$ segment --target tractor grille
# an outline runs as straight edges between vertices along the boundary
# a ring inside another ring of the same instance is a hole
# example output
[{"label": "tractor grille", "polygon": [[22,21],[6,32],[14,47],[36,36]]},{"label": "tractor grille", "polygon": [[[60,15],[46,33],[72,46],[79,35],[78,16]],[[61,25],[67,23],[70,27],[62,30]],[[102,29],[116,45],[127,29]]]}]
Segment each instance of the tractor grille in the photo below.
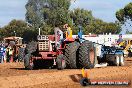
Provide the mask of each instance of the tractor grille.
[{"label": "tractor grille", "polygon": [[49,42],[47,41],[42,41],[44,42],[39,42],[39,51],[49,51]]},{"label": "tractor grille", "polygon": [[39,44],[39,51],[49,51],[49,37],[46,35],[38,35],[37,40],[38,38]]}]

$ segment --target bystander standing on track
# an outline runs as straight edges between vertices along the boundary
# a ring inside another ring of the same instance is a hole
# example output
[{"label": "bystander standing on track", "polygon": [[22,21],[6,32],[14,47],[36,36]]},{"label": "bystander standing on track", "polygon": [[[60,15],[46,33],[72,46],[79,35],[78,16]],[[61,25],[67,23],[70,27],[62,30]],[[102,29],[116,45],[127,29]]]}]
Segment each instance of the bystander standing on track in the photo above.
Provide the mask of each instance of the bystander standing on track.
[{"label": "bystander standing on track", "polygon": [[9,62],[13,62],[13,50],[11,46],[9,44]]},{"label": "bystander standing on track", "polygon": [[6,50],[4,46],[1,45],[0,48],[0,63],[3,63],[4,61],[5,54]]}]

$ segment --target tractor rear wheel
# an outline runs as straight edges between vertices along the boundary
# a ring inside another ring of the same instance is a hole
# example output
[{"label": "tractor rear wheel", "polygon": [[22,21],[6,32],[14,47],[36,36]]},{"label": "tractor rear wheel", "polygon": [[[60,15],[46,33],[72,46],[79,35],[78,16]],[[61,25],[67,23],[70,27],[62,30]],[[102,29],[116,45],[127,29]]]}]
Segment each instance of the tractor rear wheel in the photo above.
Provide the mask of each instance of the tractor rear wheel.
[{"label": "tractor rear wheel", "polygon": [[76,58],[77,54],[76,56],[77,50],[79,48],[80,44],[78,42],[74,42],[72,43],[71,43],[67,45],[66,44],[65,53],[65,57],[67,69],[68,68],[74,69],[77,68],[76,62]]},{"label": "tractor rear wheel", "polygon": [[63,70],[66,66],[66,64],[63,54],[59,54],[61,55],[58,55],[56,61],[58,71],[59,70]]},{"label": "tractor rear wheel", "polygon": [[[95,47],[94,47],[94,44],[91,42],[90,41],[84,41],[79,48],[78,68],[83,68],[84,67],[84,68],[93,68],[95,64],[95,61],[97,61],[97,60],[95,60],[95,55],[96,55],[96,52],[95,52]],[[96,63],[97,63],[97,62]]]},{"label": "tractor rear wheel", "polygon": [[117,66],[118,64],[118,60],[116,59],[118,59],[117,55],[113,55],[107,54],[106,56],[105,54],[104,60],[105,58],[105,62],[107,62],[109,66]]},{"label": "tractor rear wheel", "polygon": [[24,57],[24,48],[19,48],[18,51],[19,52],[18,55],[18,62],[22,62]]},{"label": "tractor rear wheel", "polygon": [[32,61],[31,54],[26,54],[24,58],[24,63],[25,69],[29,70],[33,70],[34,66],[34,62]]}]

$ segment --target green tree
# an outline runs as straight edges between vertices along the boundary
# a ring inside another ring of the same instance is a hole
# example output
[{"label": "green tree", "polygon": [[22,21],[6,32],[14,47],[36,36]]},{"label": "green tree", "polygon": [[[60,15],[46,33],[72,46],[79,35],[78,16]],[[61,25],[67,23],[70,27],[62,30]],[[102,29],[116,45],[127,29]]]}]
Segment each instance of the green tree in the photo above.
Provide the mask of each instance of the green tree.
[{"label": "green tree", "polygon": [[32,24],[37,30],[40,26],[42,34],[53,34],[54,30],[53,30],[55,26],[60,27],[66,23],[70,24],[73,30],[73,34],[77,34],[78,30],[78,26],[81,25],[85,34],[90,33],[105,33],[109,32],[114,33],[118,33],[120,30],[120,25],[119,25],[115,23],[109,23],[103,22],[103,21],[99,19],[95,19],[92,15],[92,12],[87,10],[81,9],[78,8],[70,11],[69,9],[70,5],[70,0],[28,0],[28,3],[26,5],[27,12],[26,14],[26,18],[27,22],[31,24]]},{"label": "green tree", "polygon": [[[65,23],[69,23],[69,25],[71,21],[70,16],[68,13],[69,11],[70,4],[70,0],[28,0],[28,3],[26,5],[27,12],[26,13],[26,18],[27,22],[31,24],[36,27],[46,27],[50,29],[46,29],[50,31],[48,32],[51,33],[53,32],[53,28],[51,31],[51,27],[59,26],[57,27],[64,25]],[[45,31],[46,33],[46,30],[42,30]],[[42,28],[45,29],[47,28]],[[43,26],[44,25],[46,26]]]},{"label": "green tree", "polygon": [[121,28],[119,24],[117,23],[112,23],[114,22],[108,23],[103,21],[99,19],[96,19],[96,18],[92,16],[92,12],[87,10],[76,8],[78,9],[73,9],[75,10],[71,11],[70,15],[73,20],[73,24],[74,24],[72,28],[73,29],[73,33],[76,34],[77,34],[78,30],[78,26],[81,25],[83,29],[84,34],[94,33],[97,34],[109,33],[113,33],[115,34],[120,32],[121,30]]},{"label": "green tree", "polygon": [[[24,37],[23,41],[24,39],[24,41],[28,39],[27,38],[30,40],[34,37],[29,35],[33,35],[33,31],[34,32],[32,28],[31,30],[31,26],[30,28],[25,21],[19,20],[12,20],[9,24],[3,27],[0,31],[1,39],[5,37],[13,36]],[[29,31],[32,33],[27,32]]]},{"label": "green tree", "polygon": [[92,16],[92,12],[90,11],[78,8],[76,9],[75,9],[71,11],[70,12],[70,16],[72,20],[72,24],[73,34],[77,34],[79,27],[80,26],[82,26],[82,30],[83,28],[84,30],[83,29],[84,33],[86,33],[85,29],[86,27],[86,26],[90,24],[91,20],[95,18]]},{"label": "green tree", "polygon": [[5,32],[4,36],[15,36],[15,32],[17,37],[18,36],[22,37],[24,31],[28,30],[27,23],[25,21],[19,20],[12,20],[8,25],[3,27],[2,30],[6,31]]},{"label": "green tree", "polygon": [[120,33],[121,29],[121,26],[117,23],[110,22],[110,23],[105,22],[99,19],[95,19],[91,21],[89,25],[87,25],[85,29],[86,33],[85,31],[86,34],[91,33],[101,34],[106,33],[110,33],[115,34]]},{"label": "green tree", "polygon": [[122,24],[123,28],[127,29],[126,30],[126,33],[129,33],[130,30],[128,29],[132,28],[132,2],[128,4],[124,7],[124,8],[119,10],[119,11],[116,12],[116,17],[121,24]]},{"label": "green tree", "polygon": [[72,11],[71,11],[70,15],[73,21],[73,24],[77,26],[80,25],[85,26],[89,24],[90,22],[94,17],[92,16],[92,12],[90,11],[78,8],[76,9],[75,9]]},{"label": "green tree", "polygon": [[130,3],[124,7],[124,8],[119,10],[119,11],[116,12],[116,17],[119,21],[123,23],[130,19],[132,22],[132,2]]}]

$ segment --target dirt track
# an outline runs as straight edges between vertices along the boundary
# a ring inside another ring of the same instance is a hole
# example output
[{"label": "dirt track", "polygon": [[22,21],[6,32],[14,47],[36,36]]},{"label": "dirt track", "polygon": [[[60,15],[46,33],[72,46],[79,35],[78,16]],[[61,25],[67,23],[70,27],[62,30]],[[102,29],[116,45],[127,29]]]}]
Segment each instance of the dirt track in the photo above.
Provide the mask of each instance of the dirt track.
[{"label": "dirt track", "polygon": [[[81,77],[81,70],[79,69],[75,69],[69,70],[71,69],[67,69],[60,71],[59,71],[55,69],[50,69],[32,70],[24,70],[23,63],[8,63],[4,64],[0,64],[0,88],[7,88],[12,87],[19,88],[17,87],[30,88],[82,88],[82,86],[80,86],[79,81]],[[118,67],[114,66],[101,68],[95,68],[87,71],[91,72],[90,73],[90,79],[122,79],[131,80],[132,82],[132,58],[127,58],[126,61],[126,65],[122,67]],[[127,86],[124,86],[90,86],[90,88],[101,88],[103,87],[108,88],[112,87],[113,88],[123,88]],[[127,87],[127,88],[131,88],[131,85]]]}]

